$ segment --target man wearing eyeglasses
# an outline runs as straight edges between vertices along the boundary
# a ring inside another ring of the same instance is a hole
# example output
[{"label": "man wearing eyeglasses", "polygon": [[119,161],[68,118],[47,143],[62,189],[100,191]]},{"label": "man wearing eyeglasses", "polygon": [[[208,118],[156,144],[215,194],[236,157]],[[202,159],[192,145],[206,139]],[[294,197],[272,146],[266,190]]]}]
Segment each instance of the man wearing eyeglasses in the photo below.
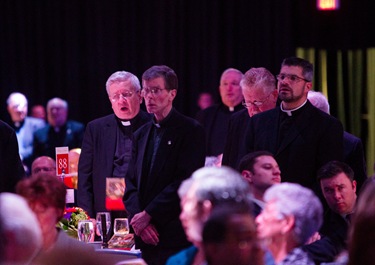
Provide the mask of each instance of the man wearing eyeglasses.
[{"label": "man wearing eyeglasses", "polygon": [[240,83],[244,100],[242,104],[246,109],[241,110],[233,114],[229,121],[228,132],[224,151],[222,164],[237,169],[240,159],[246,154],[246,150],[244,150],[245,132],[246,126],[250,118],[256,114],[273,108],[276,106],[278,92],[276,88],[276,80],[273,74],[265,68],[252,68],[246,72]]},{"label": "man wearing eyeglasses", "polygon": [[308,91],[312,89],[313,71],[313,65],[309,62],[300,58],[292,57],[284,59],[282,63],[280,73],[277,77],[278,83],[277,88],[281,102],[280,106],[269,111],[255,115],[250,119],[246,134],[246,144],[247,152],[251,152],[261,150],[267,150],[273,154],[280,167],[281,172],[283,172],[283,181],[298,183],[306,187],[313,189],[319,194],[319,187],[315,177],[318,169],[326,163],[332,160],[343,160],[343,128],[341,123],[335,118],[314,107],[307,99]]},{"label": "man wearing eyeglasses", "polygon": [[135,133],[135,151],[134,172],[129,172],[126,178],[126,187],[124,199],[130,220],[130,224],[135,233],[136,248],[140,248],[142,252],[142,257],[148,265],[159,264],[165,264],[168,257],[190,245],[187,240],[179,218],[180,211],[180,203],[177,191],[181,182],[188,177],[197,169],[204,165],[205,155],[205,139],[204,130],[198,122],[179,113],[172,104],[177,94],[178,84],[177,76],[173,70],[167,66],[161,65],[152,67],[145,71],[142,77],[142,95],[148,112],[153,114],[152,123],[148,123]]},{"label": "man wearing eyeglasses", "polygon": [[[88,123],[83,140],[78,169],[78,206],[86,210],[90,217],[95,217],[97,212],[112,210],[112,219],[119,215],[123,217],[125,213],[122,205],[117,206],[113,201],[108,200],[106,193],[107,180],[121,180],[124,184],[124,179],[129,167],[131,161],[133,144],[133,133],[144,124],[151,120],[151,116],[139,109],[142,102],[140,91],[140,83],[137,77],[129,72],[123,71],[119,71],[112,74],[108,79],[106,83],[106,90],[114,113],[107,116],[96,119]],[[120,204],[122,204],[122,198],[120,198]]]}]

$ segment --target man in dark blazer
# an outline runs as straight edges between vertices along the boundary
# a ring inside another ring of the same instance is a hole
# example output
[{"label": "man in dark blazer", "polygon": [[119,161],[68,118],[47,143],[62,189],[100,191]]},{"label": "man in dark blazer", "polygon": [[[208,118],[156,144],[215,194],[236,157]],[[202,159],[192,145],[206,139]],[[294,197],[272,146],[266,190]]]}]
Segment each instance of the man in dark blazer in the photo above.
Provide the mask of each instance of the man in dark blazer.
[{"label": "man in dark blazer", "polygon": [[51,98],[47,104],[47,114],[48,124],[34,133],[33,148],[33,158],[41,156],[48,156],[54,158],[55,156],[55,148],[60,147],[67,146],[71,149],[76,148],[81,148],[84,131],[84,126],[82,123],[68,119],[68,102],[60,98]]},{"label": "man in dark blazer", "polygon": [[[106,178],[119,178],[124,179],[128,169],[132,156],[133,133],[143,125],[151,120],[151,115],[139,109],[142,102],[140,91],[141,89],[140,83],[137,77],[131,73],[124,71],[119,71],[112,74],[108,79],[106,83],[106,90],[114,113],[107,116],[96,119],[88,123],[83,140],[78,169],[78,206],[86,210],[91,217],[95,218],[97,212],[108,211],[106,204]],[[122,211],[118,207],[117,210]],[[122,196],[120,199],[122,203]]]},{"label": "man in dark blazer", "polygon": [[9,125],[4,122],[0,120],[0,192],[14,192],[17,183],[20,179],[24,177],[25,173],[19,154],[18,149],[18,145],[16,135],[13,129]]},{"label": "man in dark blazer", "polygon": [[250,118],[256,114],[274,108],[276,104],[278,93],[276,87],[276,78],[266,68],[252,68],[247,71],[240,82],[244,99],[243,105],[247,108],[233,114],[230,119],[228,129],[228,135],[227,135],[222,164],[237,169],[242,156],[246,154],[244,150],[245,132],[246,127]]},{"label": "man in dark blazer", "polygon": [[330,262],[334,260],[334,258],[347,248],[347,236],[349,225],[350,227],[351,216],[355,210],[357,198],[356,192],[357,184],[354,178],[354,173],[350,166],[343,162],[335,161],[330,161],[321,168],[318,173],[318,179],[325,199],[327,203],[328,207],[325,213],[323,226],[320,230],[321,239],[304,246],[304,250],[309,253],[310,257],[314,260],[316,264],[320,264],[323,262]]},{"label": "man in dark blazer", "polygon": [[143,258],[147,264],[164,264],[169,256],[190,245],[187,240],[179,218],[180,210],[180,203],[177,191],[181,182],[188,177],[197,169],[204,165],[205,155],[205,139],[204,130],[198,122],[181,114],[173,108],[172,103],[177,93],[178,83],[176,73],[167,66],[154,66],[144,72],[142,79],[142,92],[148,113],[153,113],[153,122],[145,125],[136,132],[135,137],[137,145],[133,172],[126,177],[125,206],[131,219],[130,223],[136,235],[136,247],[141,249]]},{"label": "man in dark blazer", "polygon": [[283,181],[298,183],[304,186],[312,189],[320,195],[319,189],[316,179],[317,170],[330,160],[343,160],[343,129],[341,124],[338,120],[314,107],[307,99],[307,93],[312,88],[313,68],[312,64],[303,59],[292,57],[283,60],[280,73],[277,77],[278,81],[278,91],[281,102],[280,106],[268,111],[260,113],[250,119],[246,137],[246,142],[247,152],[262,150],[266,150],[274,154],[274,156],[280,167]]},{"label": "man in dark blazer", "polygon": [[[363,145],[361,139],[345,131],[344,132],[343,138],[344,154],[344,162],[348,164],[352,168],[354,172],[354,177],[357,183],[357,192],[360,191],[363,184],[367,178],[366,163],[364,155]],[[313,91],[309,91],[308,95],[308,99],[314,106],[323,111],[330,114],[330,107],[327,98],[321,92]]]},{"label": "man in dark blazer", "polygon": [[221,102],[198,112],[196,118],[202,125],[204,128],[206,133],[207,153],[207,157],[217,157],[221,165],[222,157],[225,145],[225,141],[227,137],[229,120],[234,113],[244,109],[241,103],[243,99],[240,83],[243,75],[241,71],[233,68],[228,68],[221,74],[219,89],[221,100]]}]

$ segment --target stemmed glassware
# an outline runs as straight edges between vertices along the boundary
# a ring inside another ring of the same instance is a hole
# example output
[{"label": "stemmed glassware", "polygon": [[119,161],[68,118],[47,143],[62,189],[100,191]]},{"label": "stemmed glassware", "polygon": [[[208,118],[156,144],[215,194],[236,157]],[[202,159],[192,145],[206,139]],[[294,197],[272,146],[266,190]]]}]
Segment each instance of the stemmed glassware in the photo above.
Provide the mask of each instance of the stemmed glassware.
[{"label": "stemmed glassware", "polygon": [[94,235],[94,225],[92,221],[90,220],[82,220],[78,222],[78,237],[79,241],[86,242],[90,242]]},{"label": "stemmed glassware", "polygon": [[[110,213],[108,212],[98,212],[96,217],[97,227],[102,239],[104,248],[106,246],[107,246],[108,241],[108,237],[107,236],[110,230],[111,226],[111,220]],[[105,230],[103,234],[103,231],[104,225],[106,229]]]}]

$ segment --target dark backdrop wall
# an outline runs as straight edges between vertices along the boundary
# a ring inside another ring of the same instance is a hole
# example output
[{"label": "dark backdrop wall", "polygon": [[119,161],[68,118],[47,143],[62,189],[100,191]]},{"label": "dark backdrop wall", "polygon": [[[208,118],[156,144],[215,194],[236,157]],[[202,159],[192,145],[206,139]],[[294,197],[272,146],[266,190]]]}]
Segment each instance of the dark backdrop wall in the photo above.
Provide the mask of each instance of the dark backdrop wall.
[{"label": "dark backdrop wall", "polygon": [[179,77],[180,89],[175,105],[180,111],[188,115],[194,115],[196,111],[195,101],[199,91],[208,90],[216,95],[221,72],[231,66],[245,72],[248,68],[264,66],[277,75],[282,58],[293,55],[296,47],[353,48],[372,44],[375,35],[370,27],[368,10],[374,10],[372,0],[341,1],[342,10],[323,14],[315,9],[316,0],[261,0],[193,1],[171,0],[73,0],[0,0],[0,118],[7,118],[5,98],[13,91],[20,91],[29,98],[29,106],[38,103],[46,104],[47,100],[56,96],[66,99],[70,105],[70,117],[84,123],[112,112],[105,90],[105,83],[110,74],[119,70],[131,71],[140,78],[144,70],[155,64],[165,64],[173,68]]}]

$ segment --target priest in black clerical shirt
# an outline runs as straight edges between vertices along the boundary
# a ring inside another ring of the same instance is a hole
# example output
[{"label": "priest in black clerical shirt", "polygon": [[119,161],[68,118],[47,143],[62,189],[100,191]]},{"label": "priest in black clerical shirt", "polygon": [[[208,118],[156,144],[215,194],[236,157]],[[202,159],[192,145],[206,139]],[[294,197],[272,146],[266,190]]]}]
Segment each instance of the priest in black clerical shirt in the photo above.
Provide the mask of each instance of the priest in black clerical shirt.
[{"label": "priest in black clerical shirt", "polygon": [[[226,138],[227,138],[229,122],[232,114],[245,108],[241,104],[243,97],[240,82],[243,76],[242,72],[233,68],[229,68],[223,72],[221,76],[219,89],[222,103],[214,105],[197,113],[196,119],[202,124],[206,132],[207,156],[211,157],[213,156],[222,157],[224,151]],[[221,157],[220,161],[221,164]]]},{"label": "priest in black clerical shirt", "polygon": [[[99,118],[88,123],[83,140],[78,170],[78,206],[86,210],[91,217],[95,218],[97,212],[112,210],[112,218],[125,214],[123,206],[112,202],[106,195],[106,188],[112,188],[107,186],[108,183],[115,183],[111,186],[115,186],[120,183],[124,183],[124,178],[128,170],[132,156],[133,138],[133,133],[137,130],[144,124],[151,120],[151,115],[139,109],[143,99],[140,94],[140,83],[137,77],[131,73],[123,71],[119,71],[112,74],[106,82],[106,88],[112,107],[114,114]],[[122,196],[119,200],[122,205]]]}]

